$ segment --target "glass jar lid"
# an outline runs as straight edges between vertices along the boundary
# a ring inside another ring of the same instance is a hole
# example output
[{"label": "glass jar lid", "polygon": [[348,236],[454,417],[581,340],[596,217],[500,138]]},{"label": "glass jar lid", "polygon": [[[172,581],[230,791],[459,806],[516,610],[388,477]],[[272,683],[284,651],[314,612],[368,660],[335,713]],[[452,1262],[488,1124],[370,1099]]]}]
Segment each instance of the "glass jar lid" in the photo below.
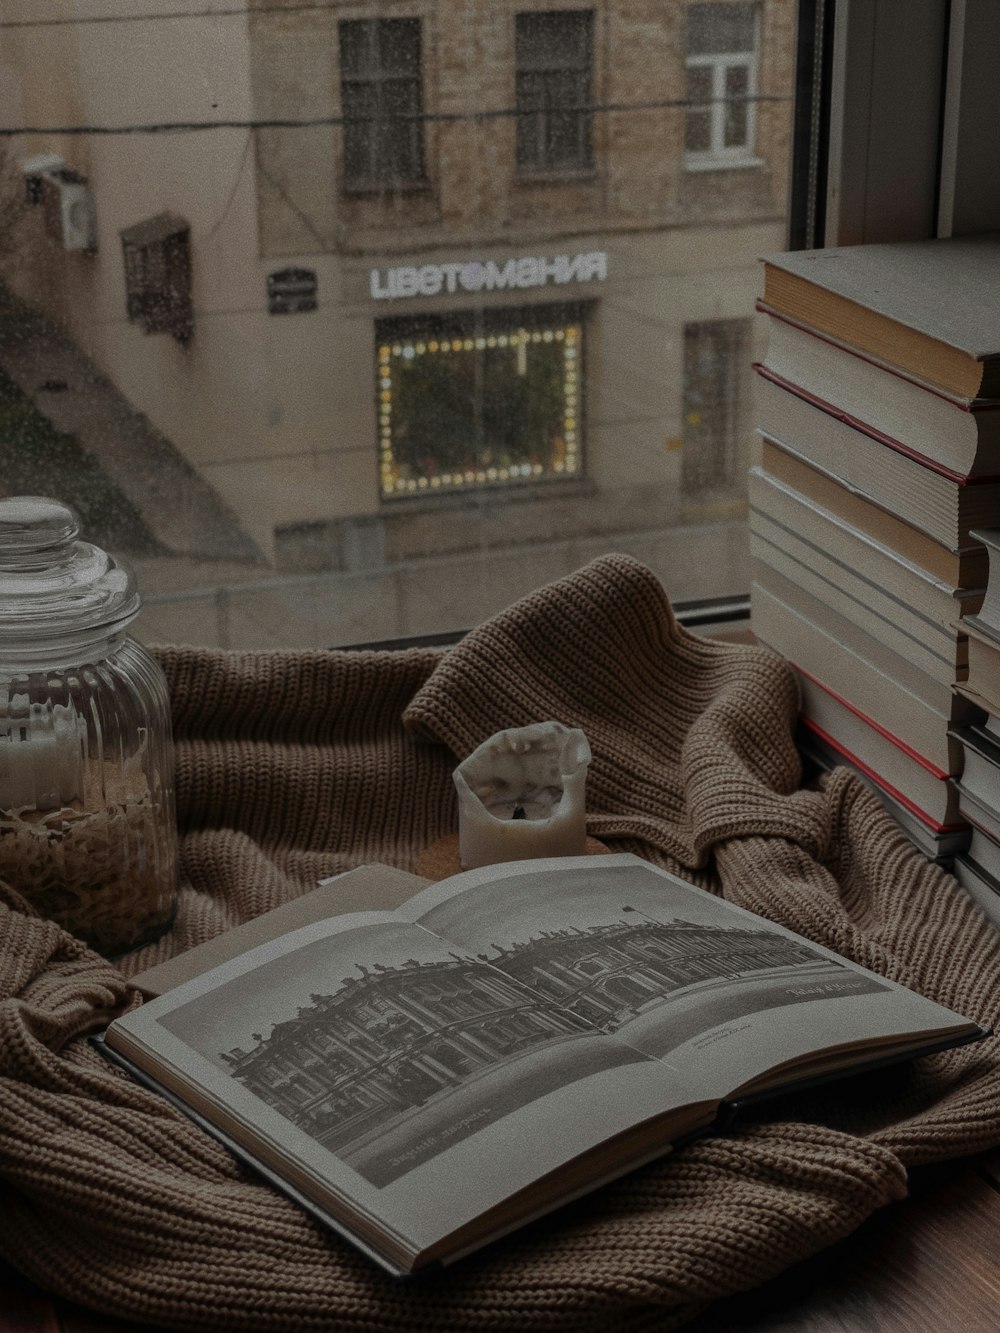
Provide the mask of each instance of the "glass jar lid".
[{"label": "glass jar lid", "polygon": [[139,612],[140,600],[131,570],[95,545],[79,540],[80,520],[73,508],[53,498],[34,496],[0,498],[0,652],[13,649],[19,654],[34,647],[64,641],[86,631],[99,632],[123,628]]}]

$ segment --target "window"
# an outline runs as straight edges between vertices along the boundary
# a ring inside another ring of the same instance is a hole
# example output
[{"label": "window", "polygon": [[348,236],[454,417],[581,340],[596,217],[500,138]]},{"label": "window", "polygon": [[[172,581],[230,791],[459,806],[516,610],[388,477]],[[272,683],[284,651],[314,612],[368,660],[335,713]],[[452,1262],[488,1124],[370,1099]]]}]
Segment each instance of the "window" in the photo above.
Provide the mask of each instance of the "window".
[{"label": "window", "polygon": [[193,331],[193,311],[191,291],[190,230],[185,220],[168,213],[163,213],[121,232],[125,270],[127,316],[130,321],[140,323],[145,333],[168,332],[180,341],[188,341]]},{"label": "window", "polygon": [[421,183],[424,179],[421,59],[421,27],[419,19],[342,20],[339,25],[340,61],[344,123],[343,175],[346,187],[360,189]]},{"label": "window", "polygon": [[688,8],[686,47],[686,97],[688,104],[685,126],[685,146],[688,167],[724,166],[753,160],[755,146],[755,108],[753,99],[757,91],[758,18],[755,4],[699,4]]},{"label": "window", "polygon": [[517,14],[516,39],[517,169],[522,173],[548,173],[568,171],[589,171],[593,166],[591,93],[592,71],[592,13],[589,9]]},{"label": "window", "polygon": [[742,447],[744,432],[740,430],[751,327],[746,319],[690,324],[684,329],[684,434],[682,488],[685,503],[725,500],[735,494],[748,465]]},{"label": "window", "polygon": [[578,476],[581,470],[584,326],[582,305],[542,305],[376,322],[381,496],[386,499],[488,486],[509,486]]}]

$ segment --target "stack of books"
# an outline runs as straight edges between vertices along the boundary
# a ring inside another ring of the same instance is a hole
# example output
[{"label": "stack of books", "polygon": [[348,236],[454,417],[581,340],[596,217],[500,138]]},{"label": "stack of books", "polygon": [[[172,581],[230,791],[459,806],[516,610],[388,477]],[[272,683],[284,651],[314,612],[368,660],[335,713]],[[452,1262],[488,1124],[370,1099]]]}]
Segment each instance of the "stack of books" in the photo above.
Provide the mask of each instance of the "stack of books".
[{"label": "stack of books", "polygon": [[758,451],[749,479],[754,633],[796,666],[802,687],[803,748],[822,768],[845,762],[866,776],[920,847],[935,859],[948,860],[968,844],[969,828],[954,780],[962,769],[963,745],[953,732],[978,716],[975,704],[955,688],[967,677],[969,644],[964,621],[982,606],[988,568],[987,550],[975,531],[996,524],[1000,502],[1000,235],[847,247],[767,256],[764,262],[764,295],[757,308],[768,318],[768,348],[757,382]]},{"label": "stack of books", "polygon": [[963,626],[968,636],[968,672],[956,690],[980,709],[979,721],[954,728],[952,735],[963,747],[962,777],[957,781],[960,814],[970,823],[970,845],[955,857],[953,872],[990,917],[1000,925],[1000,528],[974,531],[972,535],[983,543],[989,555],[989,570],[986,594],[979,612],[968,617]]}]

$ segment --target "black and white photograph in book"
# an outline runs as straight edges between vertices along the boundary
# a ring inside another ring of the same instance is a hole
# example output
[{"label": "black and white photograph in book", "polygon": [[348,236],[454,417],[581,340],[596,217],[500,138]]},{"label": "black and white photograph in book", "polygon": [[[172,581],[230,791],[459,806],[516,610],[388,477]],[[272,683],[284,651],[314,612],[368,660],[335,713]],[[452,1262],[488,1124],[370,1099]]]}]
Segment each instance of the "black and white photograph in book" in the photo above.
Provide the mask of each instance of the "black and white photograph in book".
[{"label": "black and white photograph in book", "polygon": [[[608,1070],[664,1057],[745,1015],[823,998],[885,989],[875,978],[855,973],[781,932],[699,920],[667,915],[657,920],[647,904],[608,902],[608,871],[594,877],[592,902],[582,874],[580,891],[563,909],[573,926],[539,923],[537,900],[518,921],[518,900],[528,887],[508,878],[493,895],[476,895],[482,910],[453,915],[448,903],[432,908],[421,922],[368,925],[302,947],[239,978],[162,1018],[163,1025],[376,1187],[384,1187],[469,1136],[549,1093]],[[437,937],[446,924],[454,929],[449,940]]]},{"label": "black and white photograph in book", "polygon": [[546,901],[538,872],[502,878],[485,895],[473,889],[450,897],[419,916],[421,926],[460,944],[556,1005],[582,1017],[591,1027],[658,1059],[735,1018],[813,1000],[863,994],[886,989],[874,976],[847,969],[834,958],[748,914],[745,926],[732,924],[732,908],[691,886],[670,880],[669,896],[662,880],[645,868],[624,864],[619,868],[577,868],[570,891],[565,884]]},{"label": "black and white photograph in book", "polygon": [[453,949],[415,924],[367,925],[306,945],[229,982],[161,1019],[164,1027],[377,1187],[385,1186],[480,1129],[553,1090],[605,1070],[642,1061],[644,1055],[603,1039],[584,1019],[538,995],[491,964]]}]

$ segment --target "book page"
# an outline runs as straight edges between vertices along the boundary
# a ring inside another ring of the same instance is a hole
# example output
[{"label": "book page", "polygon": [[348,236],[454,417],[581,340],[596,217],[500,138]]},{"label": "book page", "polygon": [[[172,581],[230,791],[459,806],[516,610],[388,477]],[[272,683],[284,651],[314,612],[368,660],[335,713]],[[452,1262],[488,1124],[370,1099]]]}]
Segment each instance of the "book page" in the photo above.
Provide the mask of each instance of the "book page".
[{"label": "book page", "polygon": [[672,1078],[668,1090],[658,1061],[599,1032],[583,1018],[539,1002],[538,994],[474,953],[392,913],[364,913],[311,924],[252,950],[151,1001],[110,1025],[107,1045],[154,1074],[247,1149],[269,1142],[261,1160],[288,1171],[295,1186],[321,1204],[327,1191],[380,1223],[403,1248],[421,1250],[594,1146],[691,1099],[688,1080]]},{"label": "book page", "polygon": [[631,855],[613,854],[494,866],[456,876],[421,891],[401,906],[399,913],[448,938],[532,990],[553,1014],[569,1015],[665,1064],[673,1077],[696,1081],[698,1097],[721,1100],[760,1080],[771,1068],[785,1068],[815,1052],[893,1040],[893,1036],[948,1032],[968,1026],[963,1017]]}]

